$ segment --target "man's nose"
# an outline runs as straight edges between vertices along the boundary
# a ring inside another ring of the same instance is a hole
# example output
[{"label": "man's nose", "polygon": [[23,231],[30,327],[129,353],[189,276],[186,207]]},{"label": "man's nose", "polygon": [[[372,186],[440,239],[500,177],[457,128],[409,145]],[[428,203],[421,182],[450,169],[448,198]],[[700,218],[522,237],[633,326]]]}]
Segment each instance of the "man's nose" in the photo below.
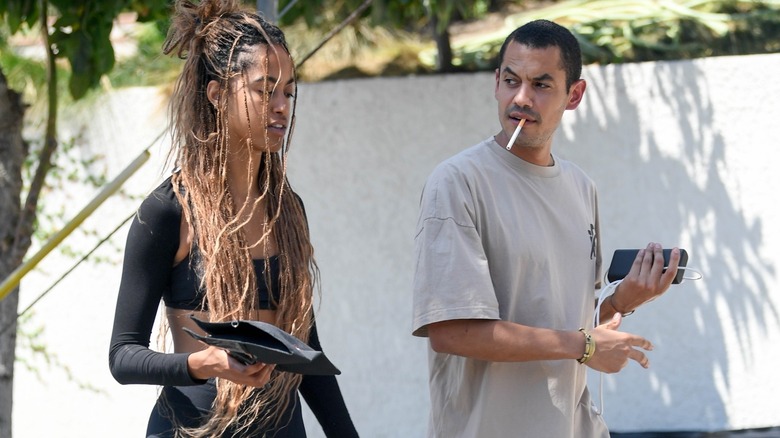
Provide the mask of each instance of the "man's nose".
[{"label": "man's nose", "polygon": [[514,96],[513,101],[516,105],[522,108],[527,107],[533,107],[533,103],[534,93],[533,87],[529,84],[523,83],[518,89]]}]

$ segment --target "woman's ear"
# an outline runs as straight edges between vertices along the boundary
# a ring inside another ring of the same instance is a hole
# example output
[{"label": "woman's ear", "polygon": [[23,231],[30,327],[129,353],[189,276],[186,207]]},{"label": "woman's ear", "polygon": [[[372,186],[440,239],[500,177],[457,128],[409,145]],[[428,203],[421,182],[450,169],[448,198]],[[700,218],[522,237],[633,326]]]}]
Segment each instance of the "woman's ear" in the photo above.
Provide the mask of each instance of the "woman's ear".
[{"label": "woman's ear", "polygon": [[218,81],[212,79],[207,85],[207,97],[213,106],[217,107],[220,89],[220,85]]}]

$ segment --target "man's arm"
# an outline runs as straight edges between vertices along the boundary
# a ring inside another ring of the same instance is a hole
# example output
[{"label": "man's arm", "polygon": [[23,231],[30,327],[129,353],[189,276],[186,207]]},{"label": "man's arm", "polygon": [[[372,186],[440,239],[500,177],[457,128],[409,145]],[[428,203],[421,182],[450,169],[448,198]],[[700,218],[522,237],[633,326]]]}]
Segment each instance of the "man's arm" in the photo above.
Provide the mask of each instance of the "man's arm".
[{"label": "man's arm", "polygon": [[[468,357],[480,360],[499,362],[522,362],[540,360],[580,359],[585,351],[585,337],[580,331],[565,331],[531,327],[501,320],[485,320],[463,319],[438,322],[428,325],[428,333],[433,351]],[[630,358],[646,368],[649,364],[646,355],[635,347],[651,350],[653,345],[647,340],[639,336],[617,331],[622,318],[618,315],[607,323],[595,328],[591,333],[596,343],[596,350],[592,357],[586,364],[595,370],[611,373],[617,372],[625,366]]]},{"label": "man's arm", "polygon": [[459,319],[433,323],[427,327],[432,349],[437,352],[459,355],[481,360],[500,362],[515,362],[539,360],[578,359],[584,354],[584,336],[578,331],[563,331],[531,327],[501,320]]}]

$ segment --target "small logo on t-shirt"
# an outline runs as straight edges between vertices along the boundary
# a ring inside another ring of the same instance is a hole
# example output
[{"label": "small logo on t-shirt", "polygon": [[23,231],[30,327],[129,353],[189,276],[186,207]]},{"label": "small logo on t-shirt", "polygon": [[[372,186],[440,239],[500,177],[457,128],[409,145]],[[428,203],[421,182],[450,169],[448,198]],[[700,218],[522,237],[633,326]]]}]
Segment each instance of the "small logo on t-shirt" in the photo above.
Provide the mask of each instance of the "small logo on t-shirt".
[{"label": "small logo on t-shirt", "polygon": [[588,230],[588,234],[590,238],[591,244],[591,250],[590,259],[593,260],[596,256],[596,250],[597,238],[594,224],[590,224],[590,229]]}]

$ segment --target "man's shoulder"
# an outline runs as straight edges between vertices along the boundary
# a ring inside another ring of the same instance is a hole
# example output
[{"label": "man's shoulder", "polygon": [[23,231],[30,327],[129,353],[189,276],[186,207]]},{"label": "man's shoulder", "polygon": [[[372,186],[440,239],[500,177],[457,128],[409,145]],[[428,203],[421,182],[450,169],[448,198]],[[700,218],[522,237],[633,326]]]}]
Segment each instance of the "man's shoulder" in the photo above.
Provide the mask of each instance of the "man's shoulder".
[{"label": "man's shoulder", "polygon": [[490,142],[494,141],[492,136],[453,155],[439,163],[434,169],[431,176],[446,174],[461,173],[467,173],[470,169],[475,167],[485,160],[486,156],[489,151]]},{"label": "man's shoulder", "polygon": [[560,167],[563,174],[568,174],[573,178],[589,185],[596,185],[592,179],[586,172],[586,171],[577,164],[572,161],[555,156],[555,159]]}]

